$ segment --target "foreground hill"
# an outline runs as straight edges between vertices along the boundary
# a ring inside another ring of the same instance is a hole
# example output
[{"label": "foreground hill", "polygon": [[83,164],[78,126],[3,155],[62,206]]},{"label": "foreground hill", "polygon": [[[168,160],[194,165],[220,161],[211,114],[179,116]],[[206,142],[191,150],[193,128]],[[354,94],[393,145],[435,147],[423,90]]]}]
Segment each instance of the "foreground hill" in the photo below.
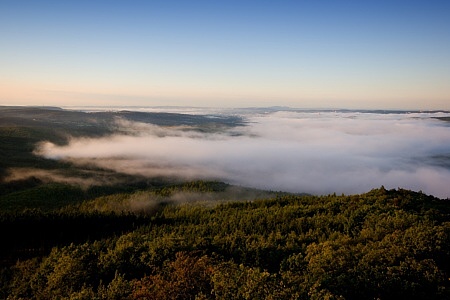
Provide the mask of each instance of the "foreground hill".
[{"label": "foreground hill", "polygon": [[[23,236],[11,237],[4,249],[15,247],[15,253],[34,252],[35,257],[23,258],[2,269],[1,297],[12,299],[268,299],[448,299],[450,294],[450,208],[447,201],[407,190],[386,190],[382,187],[361,195],[345,196],[299,196],[285,195],[270,199],[247,202],[233,202],[216,205],[168,203],[148,212],[111,209],[112,202],[123,203],[121,199],[101,199],[48,212],[28,211],[3,216],[1,220],[2,235],[20,225]],[[33,248],[54,243],[52,250],[40,252]],[[27,244],[27,228],[34,231],[36,239]],[[196,185],[191,186],[198,191],[197,196],[208,195]],[[53,228],[48,234],[38,234],[40,225],[43,231]],[[190,187],[184,186],[184,192],[188,192]]]}]

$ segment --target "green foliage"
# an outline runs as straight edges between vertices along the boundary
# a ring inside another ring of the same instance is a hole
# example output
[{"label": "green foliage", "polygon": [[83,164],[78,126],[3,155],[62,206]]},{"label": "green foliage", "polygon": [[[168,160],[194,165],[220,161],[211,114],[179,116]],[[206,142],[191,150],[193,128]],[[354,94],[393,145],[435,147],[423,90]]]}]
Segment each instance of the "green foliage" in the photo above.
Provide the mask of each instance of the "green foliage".
[{"label": "green foliage", "polygon": [[211,289],[211,275],[213,271],[210,264],[210,260],[207,256],[199,257],[192,256],[182,252],[178,252],[175,256],[174,260],[169,262],[161,268],[161,272],[157,274],[145,277],[135,282],[132,298],[159,299],[194,299],[198,296],[204,297],[210,293]]},{"label": "green foliage", "polygon": [[[70,136],[102,136],[117,132],[114,122],[115,117],[166,126],[182,125],[191,130],[213,132],[222,128],[244,125],[239,118],[207,118],[200,116],[122,112],[84,113],[51,108],[32,108],[0,107],[0,224],[0,299],[418,299],[450,299],[450,206],[447,200],[401,189],[389,191],[382,187],[361,195],[345,196],[328,195],[319,197],[278,194],[234,187],[221,182],[205,181],[182,182],[166,178],[148,179],[46,159],[33,154],[36,144],[42,140],[64,145]],[[13,180],[7,178],[15,169],[44,171],[65,178],[76,178],[88,183],[83,186],[59,183],[40,177],[25,176]],[[108,178],[102,185],[94,183],[97,178]],[[248,201],[268,197],[272,199]]]},{"label": "green foliage", "polygon": [[3,210],[20,210],[37,208],[47,210],[65,206],[72,203],[79,202],[84,199],[84,194],[81,188],[57,183],[49,183],[30,188],[22,191],[14,192],[8,194],[4,196],[0,197],[0,208]]},{"label": "green foliage", "polygon": [[[37,258],[24,259],[3,268],[1,295],[8,295],[10,299],[218,299],[448,299],[450,295],[450,217],[447,201],[405,190],[387,190],[381,188],[362,195],[344,196],[331,195],[319,197],[286,195],[271,199],[248,202],[223,203],[215,206],[187,205],[165,205],[150,215],[114,214],[109,210],[92,212],[95,206],[85,204],[77,216],[92,216],[91,227],[98,223],[107,224],[132,222],[121,231],[110,227],[104,229],[105,235],[78,238],[74,244],[60,244],[49,252],[40,252]],[[115,198],[120,204],[133,194],[121,194],[99,198],[110,206]],[[55,219],[68,220],[75,215],[73,207],[53,215]],[[8,228],[16,226],[21,218],[19,214],[9,218]],[[82,228],[81,218],[67,227]],[[204,187],[196,182],[191,188]]]}]

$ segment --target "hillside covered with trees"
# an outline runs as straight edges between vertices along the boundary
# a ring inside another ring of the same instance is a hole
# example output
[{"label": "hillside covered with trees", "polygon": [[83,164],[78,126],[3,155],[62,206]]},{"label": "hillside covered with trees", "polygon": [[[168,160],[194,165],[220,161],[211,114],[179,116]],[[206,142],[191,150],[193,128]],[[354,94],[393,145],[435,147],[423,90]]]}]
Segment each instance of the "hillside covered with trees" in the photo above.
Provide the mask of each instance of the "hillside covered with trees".
[{"label": "hillside covered with trees", "polygon": [[[424,194],[403,190],[387,190],[382,187],[361,195],[345,196],[304,196],[284,195],[264,200],[225,203],[213,206],[198,204],[164,205],[150,212],[120,212],[106,205],[105,198],[53,211],[26,211],[1,217],[2,237],[8,238],[7,232],[16,228],[23,230],[20,236],[10,237],[6,246],[2,242],[3,254],[22,256],[10,265],[4,265],[1,275],[1,297],[11,299],[448,299],[450,295],[450,210],[447,202]],[[37,231],[44,231],[31,242],[26,230]],[[7,251],[15,246],[13,253]],[[94,201],[99,202],[95,210]]]},{"label": "hillside covered with trees", "polygon": [[364,194],[316,196],[267,191],[235,186],[215,180],[183,180],[162,176],[148,177],[123,173],[93,165],[75,164],[69,160],[53,160],[34,154],[38,142],[47,141],[63,145],[73,137],[107,136],[117,131],[117,118],[198,132],[213,132],[245,125],[239,117],[222,118],[156,113],[86,113],[61,110],[57,108],[33,108],[1,107],[0,112],[0,230],[0,299],[450,299],[450,205],[448,201],[418,192],[401,189],[376,188]]}]

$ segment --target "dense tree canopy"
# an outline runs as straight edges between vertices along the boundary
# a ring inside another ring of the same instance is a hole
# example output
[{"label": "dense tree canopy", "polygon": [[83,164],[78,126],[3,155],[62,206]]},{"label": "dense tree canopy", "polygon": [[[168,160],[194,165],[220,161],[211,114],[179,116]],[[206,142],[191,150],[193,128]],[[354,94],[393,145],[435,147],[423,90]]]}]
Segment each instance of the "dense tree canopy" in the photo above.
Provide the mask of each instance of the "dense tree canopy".
[{"label": "dense tree canopy", "polygon": [[[1,215],[0,228],[9,245],[2,247],[3,263],[0,297],[11,299],[298,299],[447,299],[450,295],[450,209],[448,202],[424,194],[403,190],[386,190],[382,187],[361,195],[343,196],[330,195],[321,197],[286,195],[264,200],[221,203],[217,205],[191,204],[169,204],[148,212],[132,212],[124,210],[122,206],[111,206],[111,202],[123,203],[124,196],[96,199],[50,212],[26,211]],[[201,195],[217,186],[197,182],[161,192],[166,195],[176,191],[190,192],[190,188]],[[34,240],[27,236],[27,227],[31,233],[33,227],[50,233],[36,236]],[[5,233],[13,227],[22,228],[19,234],[29,242]]]}]

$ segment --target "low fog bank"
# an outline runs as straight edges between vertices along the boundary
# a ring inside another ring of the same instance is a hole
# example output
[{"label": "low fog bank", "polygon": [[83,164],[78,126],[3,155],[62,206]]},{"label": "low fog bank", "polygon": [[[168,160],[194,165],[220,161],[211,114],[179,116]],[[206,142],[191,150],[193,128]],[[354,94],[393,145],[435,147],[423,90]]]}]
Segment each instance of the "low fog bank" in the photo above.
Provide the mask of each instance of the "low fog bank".
[{"label": "low fog bank", "polygon": [[113,185],[123,183],[123,181],[113,177],[106,173],[102,173],[94,171],[85,171],[81,174],[75,175],[69,175],[65,172],[57,170],[51,170],[32,168],[8,168],[6,176],[1,180],[7,183],[17,181],[26,180],[30,178],[35,178],[45,183],[56,182],[73,185],[77,185],[83,189],[87,189],[94,186]]},{"label": "low fog bank", "polygon": [[[445,113],[386,114],[349,112],[281,112],[246,115],[247,126],[219,133],[203,133],[176,128],[167,128],[128,122],[120,125],[131,133],[93,139],[82,138],[72,139],[68,145],[60,146],[47,142],[40,143],[35,153],[44,157],[69,161],[79,164],[90,164],[130,174],[149,176],[175,176],[187,179],[217,179],[233,184],[265,189],[316,194],[341,193],[349,194],[365,192],[373,188],[383,185],[387,188],[403,188],[422,191],[443,198],[450,197],[450,171],[447,164],[442,164],[442,160],[450,159],[450,128],[448,123],[434,118],[449,116]],[[439,157],[440,162],[432,158]]]}]

